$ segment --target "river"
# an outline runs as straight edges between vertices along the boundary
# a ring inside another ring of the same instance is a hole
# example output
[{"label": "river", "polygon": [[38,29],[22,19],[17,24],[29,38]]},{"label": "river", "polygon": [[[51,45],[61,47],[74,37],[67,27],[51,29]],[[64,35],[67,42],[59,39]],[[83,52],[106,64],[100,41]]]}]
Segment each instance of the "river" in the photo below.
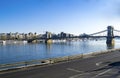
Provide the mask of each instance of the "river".
[{"label": "river", "polygon": [[53,58],[67,56],[81,54],[92,52],[102,51],[105,50],[113,48],[119,48],[120,46],[120,40],[116,39],[118,40],[115,40],[115,45],[109,46],[106,45],[106,40],[102,40],[94,41],[96,40],[80,41],[73,42],[59,43],[50,44],[40,43],[35,44],[30,43],[22,44],[0,44],[0,64],[12,63],[24,61],[36,60],[41,59]]}]

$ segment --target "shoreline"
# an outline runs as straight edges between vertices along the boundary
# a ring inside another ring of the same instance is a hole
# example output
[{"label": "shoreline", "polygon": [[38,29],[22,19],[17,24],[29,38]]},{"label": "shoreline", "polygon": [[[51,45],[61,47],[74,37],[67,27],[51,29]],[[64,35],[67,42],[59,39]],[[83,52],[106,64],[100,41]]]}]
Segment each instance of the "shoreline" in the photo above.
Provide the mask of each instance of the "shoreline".
[{"label": "shoreline", "polygon": [[56,58],[52,58],[41,60],[35,60],[27,61],[19,62],[8,64],[0,64],[0,72],[4,72],[8,71],[17,70],[23,68],[34,67],[38,66],[42,66],[51,65],[52,64],[53,65],[57,63],[66,62],[74,60],[76,60],[88,58],[95,57],[95,56],[104,54],[112,52],[120,51],[120,48],[116,49],[113,49],[102,51],[97,52],[93,52],[89,53],[76,55],[68,56],[60,57]]},{"label": "shoreline", "polygon": [[23,43],[29,43],[25,40],[0,40],[0,43],[5,44],[10,44]]}]

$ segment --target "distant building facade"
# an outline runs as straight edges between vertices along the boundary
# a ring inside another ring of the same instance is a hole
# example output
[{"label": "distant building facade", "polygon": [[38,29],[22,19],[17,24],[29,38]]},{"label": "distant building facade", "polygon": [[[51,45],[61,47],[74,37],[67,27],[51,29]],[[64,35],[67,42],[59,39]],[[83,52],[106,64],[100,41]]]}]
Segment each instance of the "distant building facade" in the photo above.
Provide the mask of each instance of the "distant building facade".
[{"label": "distant building facade", "polygon": [[45,34],[37,34],[36,32],[34,33],[31,32],[27,33],[21,33],[15,32],[17,33],[10,33],[12,32],[8,33],[0,33],[0,40],[22,40],[35,39],[47,39],[54,38],[52,39],[66,38],[70,38],[75,36],[72,34],[70,34],[62,32],[58,34],[52,33],[47,31]]}]

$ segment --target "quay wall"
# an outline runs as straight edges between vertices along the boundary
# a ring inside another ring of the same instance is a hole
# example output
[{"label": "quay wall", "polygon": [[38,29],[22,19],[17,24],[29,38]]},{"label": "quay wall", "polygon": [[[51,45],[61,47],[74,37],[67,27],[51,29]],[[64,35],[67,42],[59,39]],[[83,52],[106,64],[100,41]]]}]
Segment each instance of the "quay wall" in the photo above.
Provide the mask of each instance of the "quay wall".
[{"label": "quay wall", "polygon": [[112,52],[120,51],[120,47],[119,49],[113,49],[104,51],[94,52],[83,54],[81,54],[69,56],[60,57],[56,58],[52,58],[40,60],[35,60],[27,61],[19,62],[11,64],[0,64],[0,71],[8,71],[8,70],[21,68],[33,66],[41,66],[46,65],[53,64],[61,62],[68,62],[68,61],[80,59],[92,57],[103,54],[107,53]]}]

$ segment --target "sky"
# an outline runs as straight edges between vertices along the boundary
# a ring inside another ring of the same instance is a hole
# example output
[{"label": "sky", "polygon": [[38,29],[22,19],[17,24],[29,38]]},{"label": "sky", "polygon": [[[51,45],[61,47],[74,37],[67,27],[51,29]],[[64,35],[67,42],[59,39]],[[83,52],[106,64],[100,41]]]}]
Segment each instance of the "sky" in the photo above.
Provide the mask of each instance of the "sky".
[{"label": "sky", "polygon": [[93,33],[107,29],[107,25],[108,27],[110,25],[114,27],[114,29],[120,30],[120,0],[0,0],[0,33],[18,32],[22,33],[35,32],[40,33],[44,33],[47,31],[54,33],[58,34],[56,33],[64,32],[73,34],[78,35],[84,33],[90,34]]}]

